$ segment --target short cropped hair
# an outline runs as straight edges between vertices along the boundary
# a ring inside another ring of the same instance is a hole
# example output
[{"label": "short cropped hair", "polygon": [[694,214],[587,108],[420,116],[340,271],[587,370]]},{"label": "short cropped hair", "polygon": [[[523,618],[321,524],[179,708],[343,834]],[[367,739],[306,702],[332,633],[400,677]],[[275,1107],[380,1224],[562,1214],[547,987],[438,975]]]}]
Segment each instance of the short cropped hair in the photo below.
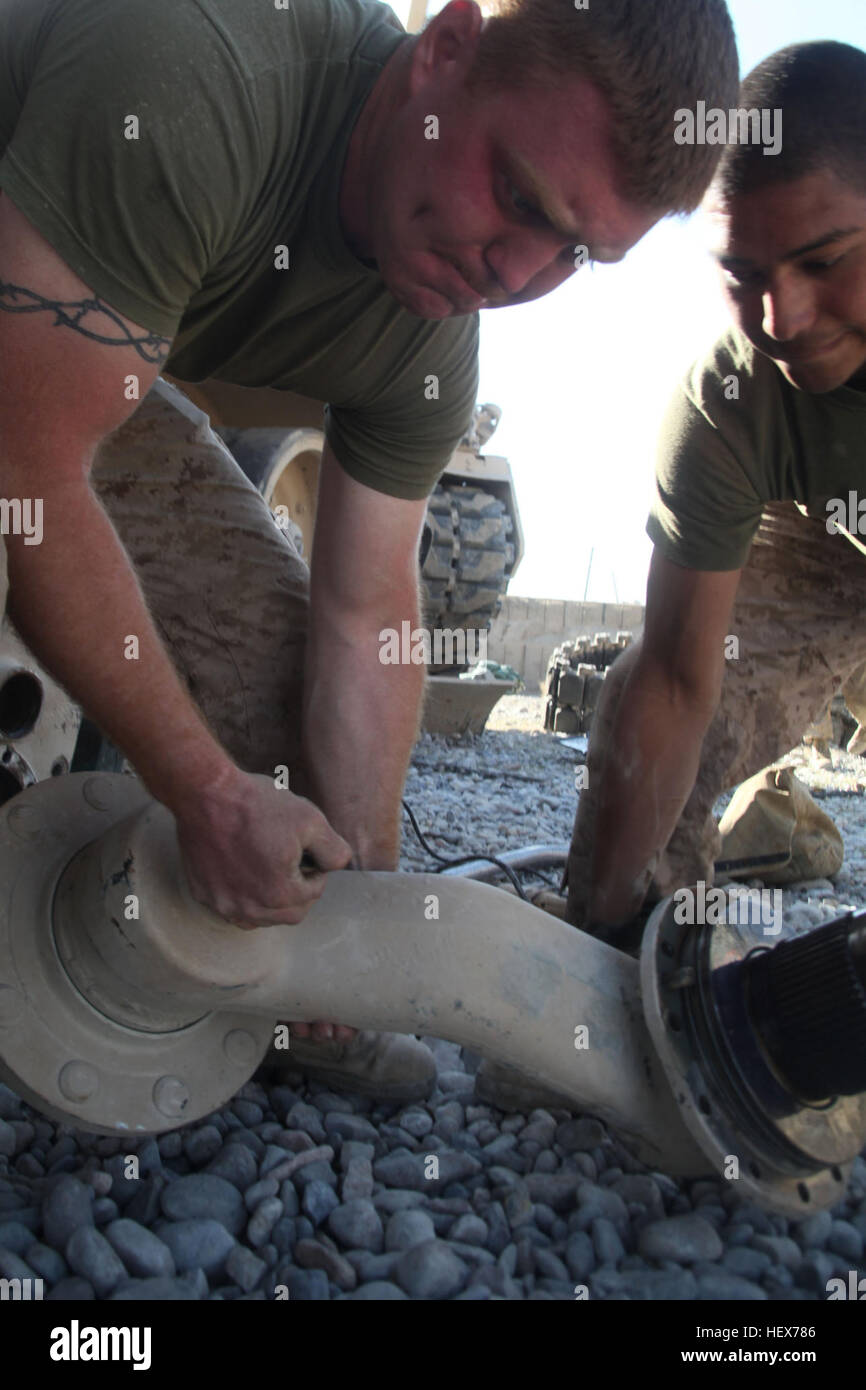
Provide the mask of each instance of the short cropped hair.
[{"label": "short cropped hair", "polygon": [[678,145],[674,140],[676,110],[694,109],[700,99],[710,107],[733,107],[740,80],[734,29],[724,0],[591,0],[587,9],[578,8],[573,0],[493,0],[492,13],[482,31],[475,63],[469,79],[472,87],[548,85],[580,76],[592,82],[605,98],[612,115],[612,134],[619,192],[635,204],[671,212],[692,212],[699,204],[716,169],[722,149],[708,144]]},{"label": "short cropped hair", "polygon": [[769,56],[746,77],[741,90],[740,106],[783,111],[780,154],[764,158],[761,148],[744,144],[725,147],[713,187],[726,201],[770,183],[794,181],[825,168],[866,194],[866,51],[832,40],[791,45]]}]

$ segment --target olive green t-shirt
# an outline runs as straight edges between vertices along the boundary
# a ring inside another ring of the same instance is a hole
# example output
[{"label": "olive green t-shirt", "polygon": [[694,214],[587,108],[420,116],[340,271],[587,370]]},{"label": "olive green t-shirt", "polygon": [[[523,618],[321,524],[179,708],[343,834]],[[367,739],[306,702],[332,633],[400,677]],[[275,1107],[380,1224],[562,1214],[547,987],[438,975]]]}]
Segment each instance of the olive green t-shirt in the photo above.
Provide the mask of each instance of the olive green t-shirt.
[{"label": "olive green t-shirt", "polygon": [[390,295],[379,272],[351,254],[341,233],[338,209],[341,177],[353,126],[386,61],[407,37],[389,7],[368,0],[0,0],[0,186],[86,284],[108,304],[152,332],[174,340],[165,371],[191,383],[213,377],[242,385],[281,388],[328,402],[325,431],[343,468],[362,484],[399,498],[427,496],[471,419],[477,388],[478,314],[434,323],[412,316]]},{"label": "olive green t-shirt", "polygon": [[825,394],[813,394],[793,387],[773,361],[758,352],[735,327],[719,339],[705,359],[694,365],[675,394],[662,427],[657,458],[655,493],[646,532],[665,557],[689,569],[730,572],[744,566],[766,502],[792,500],[811,516],[829,519],[828,501],[841,498],[847,504],[851,490],[866,496],[866,392],[846,386]]}]

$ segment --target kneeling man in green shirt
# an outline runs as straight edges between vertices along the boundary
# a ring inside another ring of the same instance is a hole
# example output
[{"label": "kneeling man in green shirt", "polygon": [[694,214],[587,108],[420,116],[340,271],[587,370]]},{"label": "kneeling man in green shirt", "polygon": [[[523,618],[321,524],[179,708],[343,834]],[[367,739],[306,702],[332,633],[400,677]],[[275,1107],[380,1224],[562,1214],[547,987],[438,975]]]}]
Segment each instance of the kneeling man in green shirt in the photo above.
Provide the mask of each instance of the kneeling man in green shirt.
[{"label": "kneeling man in green shirt", "polygon": [[644,903],[692,883],[711,884],[721,841],[712,811],[718,796],[788,752],[866,655],[866,194],[866,53],[849,45],[822,42],[793,46],[768,58],[744,81],[740,107],[783,112],[782,150],[775,158],[747,143],[728,145],[707,200],[718,262],[735,324],[691,370],[674,398],[662,432],[649,534],[654,542],[643,636],[610,670],[590,740],[588,788],[580,796],[567,872],[569,920],[619,944]]}]

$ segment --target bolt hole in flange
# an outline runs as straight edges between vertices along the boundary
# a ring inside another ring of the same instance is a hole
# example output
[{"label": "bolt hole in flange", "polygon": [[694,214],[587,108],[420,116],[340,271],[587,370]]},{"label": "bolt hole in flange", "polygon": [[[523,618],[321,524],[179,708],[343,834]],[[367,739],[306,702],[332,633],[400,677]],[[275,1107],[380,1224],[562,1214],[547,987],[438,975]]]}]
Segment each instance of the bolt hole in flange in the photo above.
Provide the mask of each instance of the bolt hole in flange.
[{"label": "bolt hole in flange", "polygon": [[21,739],[33,730],[41,712],[43,700],[42,686],[37,677],[26,671],[17,671],[0,684],[0,737],[7,739]]}]

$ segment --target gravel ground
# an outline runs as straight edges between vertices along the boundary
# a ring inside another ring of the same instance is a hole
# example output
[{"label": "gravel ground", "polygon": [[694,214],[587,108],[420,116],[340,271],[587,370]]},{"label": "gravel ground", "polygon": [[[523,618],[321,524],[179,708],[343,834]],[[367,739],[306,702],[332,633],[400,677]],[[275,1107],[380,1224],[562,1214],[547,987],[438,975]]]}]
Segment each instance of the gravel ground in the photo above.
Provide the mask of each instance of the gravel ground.
[{"label": "gravel ground", "polygon": [[[94,1136],[48,1121],[0,1085],[0,1278],[42,1277],[47,1299],[342,1299],[574,1299],[574,1285],[585,1284],[592,1299],[820,1300],[831,1276],[866,1272],[866,1159],[858,1157],[845,1199],[833,1210],[796,1223],[745,1202],[723,1181],[682,1182],[645,1170],[596,1119],[556,1110],[509,1116],[472,1100],[477,1057],[448,1042],[425,1038],[438,1060],[438,1085],[428,1102],[400,1108],[310,1087],[300,1078],[276,1087],[251,1081],[229,1105],[200,1123],[154,1140]],[[503,699],[482,739],[421,738],[405,793],[431,843],[440,853],[497,852],[531,842],[569,840],[574,810],[574,756],[541,729],[541,698],[525,694]],[[866,842],[861,794],[866,784],[866,760],[835,752],[830,762],[802,748],[791,759],[843,833],[847,860],[834,885],[818,882],[784,891],[786,920],[806,928],[833,917],[848,905],[866,906]],[[432,865],[407,826],[401,868],[427,871]],[[438,1183],[423,1178],[423,1154],[439,1155]],[[139,1177],[129,1177],[128,1154],[137,1154]]]}]

